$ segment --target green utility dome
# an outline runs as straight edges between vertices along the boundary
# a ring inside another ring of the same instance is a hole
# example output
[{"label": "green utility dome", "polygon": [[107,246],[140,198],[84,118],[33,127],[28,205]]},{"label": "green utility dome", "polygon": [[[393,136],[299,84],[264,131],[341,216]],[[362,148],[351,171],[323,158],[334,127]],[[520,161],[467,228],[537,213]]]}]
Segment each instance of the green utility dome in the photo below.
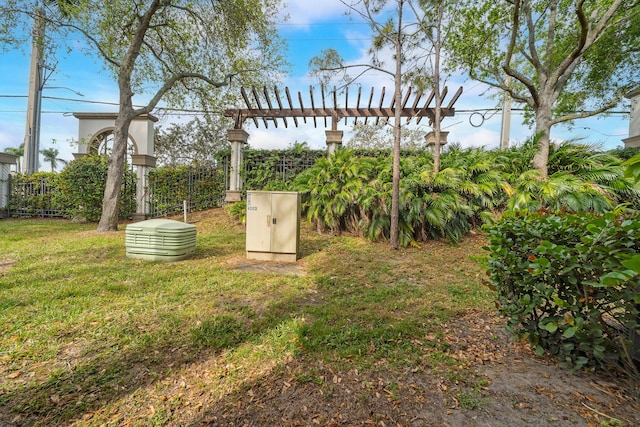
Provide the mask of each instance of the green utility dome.
[{"label": "green utility dome", "polygon": [[178,261],[186,258],[194,251],[196,240],[196,229],[194,225],[168,219],[153,219],[127,225],[125,242],[126,248],[126,257],[158,261]]}]

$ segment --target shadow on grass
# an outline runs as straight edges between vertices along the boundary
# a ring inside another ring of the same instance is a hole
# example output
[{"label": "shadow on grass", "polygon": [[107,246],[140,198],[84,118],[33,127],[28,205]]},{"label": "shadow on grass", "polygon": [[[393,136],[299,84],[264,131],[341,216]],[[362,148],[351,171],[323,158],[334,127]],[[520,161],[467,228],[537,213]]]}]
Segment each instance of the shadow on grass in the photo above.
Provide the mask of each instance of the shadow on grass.
[{"label": "shadow on grass", "polygon": [[185,331],[168,331],[159,338],[148,342],[142,341],[136,348],[108,349],[98,356],[51,374],[47,380],[28,383],[0,395],[0,425],[39,426],[67,425],[79,422],[85,417],[100,411],[103,407],[150,385],[161,382],[175,371],[183,369],[219,354],[223,351],[231,351],[265,334],[290,318],[294,314],[286,310],[300,305],[304,296],[275,303],[261,314],[251,313],[249,317],[231,314],[225,314],[208,317]]},{"label": "shadow on grass", "polygon": [[[440,388],[439,377],[430,373],[435,366],[456,370],[460,364],[448,355],[449,345],[442,340],[441,322],[467,310],[465,302],[452,306],[431,304],[430,299],[434,286],[429,286],[412,276],[431,272],[419,262],[420,270],[413,270],[411,258],[419,254],[416,250],[409,254],[388,253],[385,245],[361,245],[361,240],[348,238],[335,240],[322,256],[314,258],[310,270],[317,287],[317,293],[309,296],[301,308],[305,321],[296,331],[296,341],[299,345],[294,357],[282,362],[279,368],[237,385],[236,390],[219,398],[209,400],[201,414],[187,422],[189,426],[287,425],[418,425],[422,422],[440,426],[446,418],[448,395]],[[434,260],[432,269],[448,268],[441,260]],[[367,268],[355,268],[353,260],[359,260]],[[183,424],[185,419],[171,419],[177,423]],[[452,259],[452,265],[461,262]]]},{"label": "shadow on grass", "polygon": [[[377,366],[416,366],[424,361],[421,355],[427,347],[440,354],[447,351],[435,342],[424,342],[425,332],[436,334],[439,318],[466,308],[463,301],[456,307],[431,307],[429,300],[447,298],[447,287],[442,290],[444,297],[432,293],[434,287],[418,285],[420,276],[435,277],[435,272],[427,271],[422,259],[415,263],[416,268],[406,261],[416,254],[389,253],[385,245],[362,244],[362,240],[349,238],[332,240],[315,238],[303,245],[303,253],[307,253],[310,272],[309,287],[295,292],[289,297],[273,298],[274,287],[283,279],[273,280],[265,290],[254,286],[250,291],[254,300],[274,301],[258,310],[236,304],[240,299],[230,299],[230,305],[216,315],[206,315],[192,326],[171,325],[148,341],[140,340],[130,347],[100,349],[99,355],[53,374],[46,380],[25,384],[0,396],[0,421],[18,416],[17,425],[61,425],[97,421],[84,419],[98,414],[98,423],[107,423],[100,413],[114,410],[110,405],[128,397],[141,400],[136,417],[145,416],[150,397],[138,396],[137,392],[160,386],[177,371],[188,369],[225,352],[242,360],[248,347],[265,346],[270,340],[285,339],[291,359],[264,359],[294,372],[298,393],[306,393],[311,386],[327,384],[322,393],[330,394],[338,386],[328,374],[336,364],[345,363],[349,370],[373,369]],[[264,391],[264,405],[269,405],[268,397],[284,384],[265,384],[280,379],[274,365],[260,373],[262,367],[256,366],[256,375],[239,380],[220,396],[204,398],[202,415],[184,415],[167,409],[162,417],[156,417],[154,422],[183,424],[190,421],[215,424],[216,414],[235,401],[248,398],[237,394],[262,384]],[[208,240],[198,254],[206,259],[216,253],[237,254],[239,238],[234,237],[225,249],[217,248],[215,239]],[[360,399],[367,403],[363,407],[372,412],[378,403],[369,399],[371,391],[394,394],[393,388],[373,390],[375,377],[367,378]],[[116,423],[134,416],[125,409],[116,409]],[[184,262],[173,274],[188,274],[188,263]],[[449,266],[437,258],[432,268],[436,271]],[[294,392],[289,406],[293,412],[298,402]],[[281,328],[288,324],[292,325],[285,335]],[[261,280],[259,275],[247,275],[249,279]],[[461,263],[453,257],[452,266]],[[257,419],[255,425],[266,425]]]}]

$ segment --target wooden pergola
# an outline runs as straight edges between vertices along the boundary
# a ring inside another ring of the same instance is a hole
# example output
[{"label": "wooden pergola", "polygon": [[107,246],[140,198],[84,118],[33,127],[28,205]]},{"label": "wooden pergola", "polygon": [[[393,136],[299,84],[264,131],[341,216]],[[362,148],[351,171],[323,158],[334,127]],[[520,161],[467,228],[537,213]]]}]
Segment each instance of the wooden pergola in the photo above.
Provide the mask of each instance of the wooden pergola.
[{"label": "wooden pergola", "polygon": [[[309,87],[309,98],[305,104],[301,91],[297,93],[296,105],[288,87],[284,87],[284,94],[275,86],[271,92],[266,86],[259,90],[254,86],[249,89],[241,88],[241,94],[244,101],[244,108],[225,109],[224,116],[234,119],[234,128],[227,131],[231,149],[229,188],[226,193],[225,202],[235,202],[241,200],[242,181],[240,172],[242,168],[242,146],[247,143],[249,135],[243,128],[245,121],[251,119],[257,129],[262,122],[267,129],[270,122],[277,128],[280,122],[288,129],[290,119],[297,128],[301,121],[306,124],[308,119],[313,121],[313,125],[317,128],[319,120],[324,124],[328,154],[334,153],[342,144],[343,131],[337,129],[339,122],[344,119],[345,125],[351,117],[356,124],[359,119],[363,119],[365,124],[370,120],[375,120],[376,125],[380,121],[395,117],[396,107],[402,108],[400,114],[408,123],[415,119],[417,125],[425,116],[432,125],[435,120],[435,106],[431,106],[435,99],[435,90],[428,94],[420,90],[414,92],[411,87],[403,94],[401,105],[396,106],[395,97],[391,96],[389,101],[385,107],[386,90],[384,86],[374,104],[375,93],[372,87],[368,96],[363,99],[362,88],[358,87],[355,97],[355,103],[349,104],[349,87],[345,88],[340,97],[341,104],[338,100],[338,92],[335,87],[328,93],[324,86],[320,86],[320,96],[316,99],[313,86]],[[455,115],[454,105],[462,92],[461,86],[445,105],[441,107],[441,120]],[[442,93],[442,100],[446,98],[449,90],[445,87]]]},{"label": "wooden pergola", "polygon": [[[338,104],[338,93],[335,87],[328,93],[323,84],[320,88],[320,97],[316,100],[313,85],[309,89],[309,102],[305,105],[301,91],[297,93],[297,104],[295,104],[288,87],[284,88],[284,98],[278,87],[273,87],[272,93],[265,85],[260,92],[255,86],[248,90],[241,87],[241,93],[246,108],[226,109],[224,115],[235,120],[234,128],[241,130],[246,119],[251,119],[257,128],[261,121],[267,129],[271,121],[277,129],[279,119],[287,128],[289,124],[288,119],[292,119],[295,126],[298,127],[300,118],[306,124],[308,119],[313,119],[314,127],[318,127],[318,119],[322,119],[326,129],[330,118],[331,130],[337,130],[338,123],[344,118],[346,125],[349,118],[354,118],[354,124],[360,117],[366,124],[369,119],[375,119],[376,124],[382,119],[392,118],[395,114],[395,97],[391,95],[389,103],[385,106],[386,87],[383,87],[378,98],[374,104],[374,87],[363,100],[362,87],[358,87],[355,97],[355,106],[349,106],[349,87],[344,88],[344,103]],[[435,91],[433,90],[428,94],[420,90],[414,92],[410,86],[402,96],[401,117],[406,118],[407,123],[414,119],[419,123],[426,116],[432,124],[435,119],[435,107],[430,105],[434,101]],[[441,108],[441,118],[455,116],[455,111],[453,106],[462,93],[462,87],[460,87],[446,105]],[[446,86],[442,93],[444,101],[449,91]]]}]

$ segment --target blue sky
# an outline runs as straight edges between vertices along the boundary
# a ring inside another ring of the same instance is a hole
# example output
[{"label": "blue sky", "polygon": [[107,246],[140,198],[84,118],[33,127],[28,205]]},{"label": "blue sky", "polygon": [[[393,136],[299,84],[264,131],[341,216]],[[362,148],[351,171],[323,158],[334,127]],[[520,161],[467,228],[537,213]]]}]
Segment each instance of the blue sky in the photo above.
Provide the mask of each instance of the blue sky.
[{"label": "blue sky", "polygon": [[[366,62],[370,38],[367,26],[353,18],[345,15],[346,7],[338,0],[322,0],[322,7],[310,7],[309,0],[287,0],[289,20],[278,26],[281,34],[288,42],[288,58],[293,70],[281,85],[289,87],[295,97],[300,89],[306,102],[310,85],[317,83],[308,76],[308,61],[326,48],[335,48],[350,63]],[[77,139],[78,123],[71,113],[75,112],[116,111],[117,93],[117,84],[95,59],[73,51],[68,57],[62,58],[44,90],[40,148],[58,147],[61,159],[71,160],[76,149],[69,142]],[[461,85],[465,90],[455,106],[457,111],[456,117],[444,119],[443,127],[450,132],[448,141],[459,142],[464,146],[480,146],[495,147],[499,144],[501,115],[485,111],[496,106],[496,101],[486,96],[486,87],[460,76],[455,76],[448,82],[450,90],[454,91]],[[23,51],[12,51],[0,54],[0,152],[6,148],[19,146],[24,140],[29,68],[28,45]],[[628,136],[628,116],[617,114],[576,121],[573,130],[557,126],[552,131],[552,139],[583,139],[588,142],[601,143],[606,149],[622,146],[621,139]],[[262,123],[258,129],[251,123],[247,129],[250,135],[249,143],[255,148],[283,148],[295,142],[307,141],[312,148],[322,148],[326,145],[323,127],[314,128],[312,123],[295,128],[291,126],[265,129]],[[366,75],[361,82],[367,95],[370,86],[376,87],[376,99],[383,85],[390,91],[394,85],[390,78],[379,75]],[[513,113],[511,129],[511,141],[524,141],[531,133],[530,129],[522,124],[522,115]],[[159,124],[166,125],[172,120],[185,120],[174,117],[163,119]],[[40,163],[40,170],[48,170],[48,164]],[[348,132],[350,125],[345,126],[342,121],[341,128]],[[428,129],[426,122],[422,120],[421,125]],[[474,111],[485,114],[485,121],[479,114]]]}]

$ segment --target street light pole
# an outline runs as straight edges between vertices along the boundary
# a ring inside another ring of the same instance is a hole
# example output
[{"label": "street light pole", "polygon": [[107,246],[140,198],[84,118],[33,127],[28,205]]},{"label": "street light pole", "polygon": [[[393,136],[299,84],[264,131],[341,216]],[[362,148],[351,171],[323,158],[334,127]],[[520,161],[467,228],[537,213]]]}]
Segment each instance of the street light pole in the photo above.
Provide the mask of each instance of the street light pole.
[{"label": "street light pole", "polygon": [[32,38],[32,45],[29,88],[23,162],[23,170],[25,174],[29,175],[37,171],[39,166],[40,119],[41,115],[42,95],[42,88],[44,83],[42,58],[44,46],[44,30],[45,32],[44,12],[41,8],[37,8],[35,16]]},{"label": "street light pole", "polygon": [[[511,97],[509,93],[505,91],[504,95],[502,114],[501,134],[500,143],[500,150],[507,150],[509,147],[510,132],[511,116]],[[507,85],[511,87],[511,76],[508,76],[506,80]]]}]

